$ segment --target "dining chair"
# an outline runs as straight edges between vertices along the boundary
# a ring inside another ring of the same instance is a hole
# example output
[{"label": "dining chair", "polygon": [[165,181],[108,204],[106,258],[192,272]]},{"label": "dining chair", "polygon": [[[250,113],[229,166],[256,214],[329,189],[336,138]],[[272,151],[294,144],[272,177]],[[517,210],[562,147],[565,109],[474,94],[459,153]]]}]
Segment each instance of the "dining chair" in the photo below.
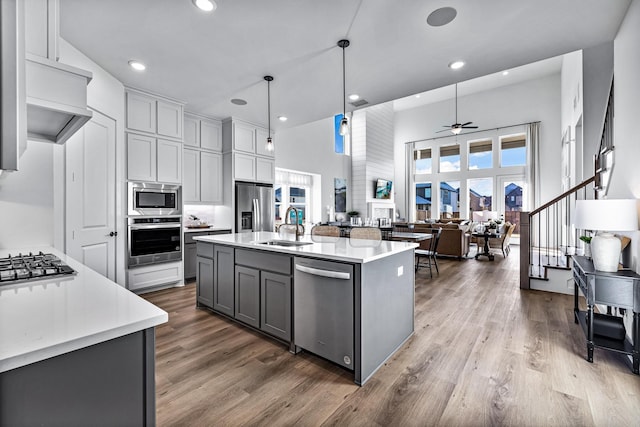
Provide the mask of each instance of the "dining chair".
[{"label": "dining chair", "polygon": [[311,230],[311,236],[323,236],[340,237],[340,228],[336,226],[328,225],[315,225]]},{"label": "dining chair", "polygon": [[[436,271],[439,275],[439,272],[437,262],[437,248],[442,231],[442,228],[434,229],[430,241],[430,245],[429,249],[416,249],[415,252],[416,260],[415,267],[416,273],[420,266],[424,266],[428,268],[430,272],[430,277],[433,278],[432,271],[432,267],[435,266]],[[420,262],[421,258],[426,258],[426,264]]]},{"label": "dining chair", "polygon": [[379,228],[375,227],[353,227],[350,232],[350,238],[355,239],[381,240],[382,240],[382,234]]}]

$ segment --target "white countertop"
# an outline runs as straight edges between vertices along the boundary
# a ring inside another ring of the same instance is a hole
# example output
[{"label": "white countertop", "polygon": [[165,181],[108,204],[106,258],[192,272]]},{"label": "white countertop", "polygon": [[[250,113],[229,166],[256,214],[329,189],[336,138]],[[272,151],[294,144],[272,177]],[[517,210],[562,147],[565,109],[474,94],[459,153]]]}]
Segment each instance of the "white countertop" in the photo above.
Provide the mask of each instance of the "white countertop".
[{"label": "white countertop", "polygon": [[290,246],[290,247],[261,244],[263,242],[274,239],[282,239],[276,232],[253,232],[249,233],[229,234],[205,236],[198,236],[193,239],[199,241],[229,245],[239,247],[291,254],[308,256],[347,262],[366,263],[418,247],[416,243],[382,240],[382,241],[306,235],[299,238],[301,242],[311,242],[311,244],[300,246]]},{"label": "white countertop", "polygon": [[185,233],[201,232],[214,231],[226,231],[231,232],[231,228],[229,227],[217,227],[213,226],[198,228],[187,228],[186,225],[183,229],[184,234]]},{"label": "white countertop", "polygon": [[23,250],[0,250],[0,257],[5,257],[9,254],[26,253],[30,250],[34,252],[53,253],[77,271],[75,275],[0,286],[0,372],[6,371],[155,326],[168,321],[168,313],[55,249],[46,247]]}]

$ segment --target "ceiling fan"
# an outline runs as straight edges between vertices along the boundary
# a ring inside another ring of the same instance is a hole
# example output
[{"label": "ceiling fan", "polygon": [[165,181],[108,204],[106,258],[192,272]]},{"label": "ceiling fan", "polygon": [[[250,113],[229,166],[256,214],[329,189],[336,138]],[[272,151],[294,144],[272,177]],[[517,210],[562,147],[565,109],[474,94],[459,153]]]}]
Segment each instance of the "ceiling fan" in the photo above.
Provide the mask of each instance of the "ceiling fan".
[{"label": "ceiling fan", "polygon": [[455,123],[450,125],[443,126],[448,129],[444,129],[436,132],[437,133],[443,132],[449,130],[455,135],[458,135],[464,129],[477,129],[479,126],[468,126],[474,122],[467,122],[463,124],[458,122],[457,111],[457,82],[455,85]]}]

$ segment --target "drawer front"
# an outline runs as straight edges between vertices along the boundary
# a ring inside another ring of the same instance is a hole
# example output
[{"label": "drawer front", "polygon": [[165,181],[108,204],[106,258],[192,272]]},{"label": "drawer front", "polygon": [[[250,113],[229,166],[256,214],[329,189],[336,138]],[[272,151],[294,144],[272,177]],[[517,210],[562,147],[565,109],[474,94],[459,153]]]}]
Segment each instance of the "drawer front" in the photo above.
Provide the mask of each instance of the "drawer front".
[{"label": "drawer front", "polygon": [[262,251],[255,251],[239,249],[236,249],[236,264],[244,265],[258,269],[270,271],[288,275],[292,275],[292,257],[287,255],[275,254]]},{"label": "drawer front", "polygon": [[622,308],[633,309],[634,284],[633,280],[625,280],[618,277],[614,278],[610,278],[602,276],[598,276],[595,281],[594,298],[595,302],[601,304],[611,305]]},{"label": "drawer front", "polygon": [[213,259],[214,245],[210,243],[197,242],[197,255],[199,256]]}]

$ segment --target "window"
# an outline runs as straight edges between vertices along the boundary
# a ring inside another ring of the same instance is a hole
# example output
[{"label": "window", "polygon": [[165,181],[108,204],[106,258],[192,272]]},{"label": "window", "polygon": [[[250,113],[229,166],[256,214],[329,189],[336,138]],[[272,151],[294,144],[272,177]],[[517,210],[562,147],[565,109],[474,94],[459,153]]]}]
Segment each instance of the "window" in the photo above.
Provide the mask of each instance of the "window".
[{"label": "window", "polygon": [[493,168],[492,147],[492,140],[484,140],[482,141],[469,142],[469,149],[468,166],[469,170],[484,169]]},{"label": "window", "polygon": [[421,183],[416,183],[416,220],[425,220],[431,218],[431,206],[432,202],[431,193],[431,182],[423,182]]},{"label": "window", "polygon": [[501,167],[518,166],[524,166],[526,163],[526,144],[525,135],[520,135],[510,136],[501,138],[500,142],[501,146]]},{"label": "window", "polygon": [[445,146],[440,147],[440,172],[460,171],[460,146],[456,144],[457,145]]},{"label": "window", "polygon": [[493,211],[493,178],[479,178],[477,179],[468,179],[469,197],[469,210],[470,212],[486,210]]},{"label": "window", "polygon": [[450,181],[448,182],[441,182],[440,187],[440,218],[442,219],[459,218],[459,195],[460,181]]},{"label": "window", "polygon": [[503,182],[504,201],[505,221],[508,221],[513,224],[517,224],[513,234],[519,235],[520,227],[519,229],[520,221],[520,213],[523,208],[523,192],[524,180],[510,180]]},{"label": "window", "polygon": [[[306,189],[299,187],[289,187],[289,206],[298,209],[298,215],[297,224],[304,224],[306,218],[305,214],[306,208]],[[289,221],[291,223],[295,223],[295,212],[291,210]]]},{"label": "window", "polygon": [[431,149],[423,149],[414,151],[415,173],[418,174],[427,174],[432,173],[432,158]]},{"label": "window", "polygon": [[280,222],[282,221],[282,217],[283,211],[281,211],[282,203],[282,186],[277,184],[274,186],[275,200],[275,217],[276,223]]},{"label": "window", "polygon": [[345,137],[339,133],[340,123],[343,117],[343,114],[339,114],[334,116],[334,136],[335,152],[338,154],[345,154]]},{"label": "window", "polygon": [[298,211],[297,223],[302,224],[306,227],[312,222],[311,205],[311,195],[313,192],[313,179],[311,175],[287,170],[276,169],[276,182],[274,186],[275,198],[275,224],[281,224],[286,222],[291,223],[296,223],[295,213],[292,209],[289,213],[289,219],[285,218],[285,214],[289,207],[295,207]]}]

